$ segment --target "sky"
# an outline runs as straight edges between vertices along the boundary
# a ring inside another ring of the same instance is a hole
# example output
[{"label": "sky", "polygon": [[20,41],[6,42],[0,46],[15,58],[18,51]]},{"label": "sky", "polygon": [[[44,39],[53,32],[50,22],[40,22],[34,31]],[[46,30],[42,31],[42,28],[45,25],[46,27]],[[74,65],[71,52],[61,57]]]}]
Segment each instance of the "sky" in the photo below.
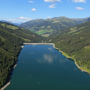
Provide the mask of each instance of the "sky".
[{"label": "sky", "polygon": [[71,18],[83,18],[90,17],[90,0],[0,0],[0,20],[5,20],[16,23],[22,23],[30,20],[37,19],[43,19],[57,17],[61,16],[65,16]]}]

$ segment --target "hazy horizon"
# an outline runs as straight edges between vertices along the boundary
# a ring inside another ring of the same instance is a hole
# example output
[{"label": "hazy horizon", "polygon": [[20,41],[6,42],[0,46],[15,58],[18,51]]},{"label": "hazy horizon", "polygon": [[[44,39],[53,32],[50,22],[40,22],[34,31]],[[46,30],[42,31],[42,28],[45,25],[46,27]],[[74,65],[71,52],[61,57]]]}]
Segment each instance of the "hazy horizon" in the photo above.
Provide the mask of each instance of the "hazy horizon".
[{"label": "hazy horizon", "polygon": [[63,16],[71,18],[85,18],[90,17],[90,8],[89,6],[90,0],[13,0],[15,1],[11,0],[1,0],[0,5],[0,9],[1,13],[0,16],[0,20],[4,20],[15,23],[20,23],[35,19],[42,19],[51,18]]}]

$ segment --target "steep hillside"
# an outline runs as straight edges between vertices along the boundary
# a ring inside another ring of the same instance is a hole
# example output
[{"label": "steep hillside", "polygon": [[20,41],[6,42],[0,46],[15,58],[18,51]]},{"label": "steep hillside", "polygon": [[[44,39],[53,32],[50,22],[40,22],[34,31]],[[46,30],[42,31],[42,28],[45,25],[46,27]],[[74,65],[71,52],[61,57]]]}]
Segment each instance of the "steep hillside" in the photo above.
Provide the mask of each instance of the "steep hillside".
[{"label": "steep hillside", "polygon": [[52,34],[61,30],[74,26],[84,22],[88,20],[88,18],[86,19],[72,19],[64,17],[55,17],[57,18],[47,19],[42,19],[34,20],[21,24],[20,27],[24,27],[23,28],[31,30],[31,31],[43,36],[47,37]]},{"label": "steep hillside", "polygon": [[67,30],[61,34],[51,39],[50,40],[50,41],[55,43],[56,47],[60,49],[58,50],[62,50],[61,51],[65,56],[74,60],[75,60],[75,61],[79,67],[81,69],[90,73],[90,21],[87,22],[82,24],[81,24],[77,26],[71,28]]},{"label": "steep hillside", "polygon": [[21,48],[21,46],[23,43],[24,42],[39,42],[41,39],[41,37],[35,34],[34,34],[27,30],[25,30],[11,24],[3,22],[0,22],[0,87],[2,86],[9,80],[11,72],[13,66],[17,61],[17,57],[19,52]]},{"label": "steep hillside", "polygon": [[[38,35],[27,30],[23,28],[19,28],[18,26],[13,25],[9,23],[4,22],[0,22],[0,27],[5,30],[14,35],[25,40],[26,42],[29,41],[29,42],[32,41],[36,42],[41,40],[41,38],[44,39],[42,37]],[[37,37],[38,37],[38,38],[37,39]]]}]

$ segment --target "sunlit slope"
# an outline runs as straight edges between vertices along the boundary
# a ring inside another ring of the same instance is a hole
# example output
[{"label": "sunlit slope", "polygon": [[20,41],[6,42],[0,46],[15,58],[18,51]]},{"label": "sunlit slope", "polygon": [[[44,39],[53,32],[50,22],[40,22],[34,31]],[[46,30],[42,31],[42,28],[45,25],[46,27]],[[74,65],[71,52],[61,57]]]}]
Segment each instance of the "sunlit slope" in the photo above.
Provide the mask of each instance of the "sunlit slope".
[{"label": "sunlit slope", "polygon": [[55,43],[57,48],[58,48],[62,51],[63,51],[62,53],[69,58],[71,58],[76,61],[76,62],[80,67],[82,69],[88,72],[90,72],[90,21],[89,21],[85,23],[77,26],[75,27],[73,27],[67,30],[61,34],[51,39],[50,40],[50,41]]}]

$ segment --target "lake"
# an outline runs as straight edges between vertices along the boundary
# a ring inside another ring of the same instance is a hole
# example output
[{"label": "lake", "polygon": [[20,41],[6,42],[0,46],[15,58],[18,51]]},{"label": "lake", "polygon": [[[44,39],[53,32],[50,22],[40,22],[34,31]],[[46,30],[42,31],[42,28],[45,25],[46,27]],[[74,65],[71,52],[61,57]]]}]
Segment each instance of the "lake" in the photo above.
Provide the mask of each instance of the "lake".
[{"label": "lake", "polygon": [[8,90],[90,90],[90,75],[86,73],[79,70],[74,63],[74,62],[68,59],[64,56],[57,50],[51,45],[25,45],[23,49],[22,49],[20,54],[18,58],[18,61],[17,66],[13,72],[11,79],[11,84],[5,89]]}]

